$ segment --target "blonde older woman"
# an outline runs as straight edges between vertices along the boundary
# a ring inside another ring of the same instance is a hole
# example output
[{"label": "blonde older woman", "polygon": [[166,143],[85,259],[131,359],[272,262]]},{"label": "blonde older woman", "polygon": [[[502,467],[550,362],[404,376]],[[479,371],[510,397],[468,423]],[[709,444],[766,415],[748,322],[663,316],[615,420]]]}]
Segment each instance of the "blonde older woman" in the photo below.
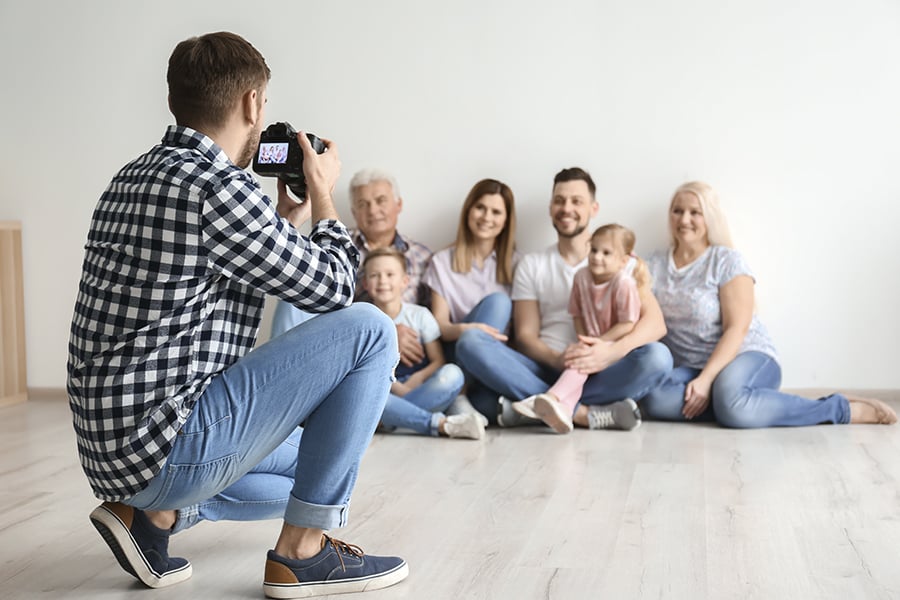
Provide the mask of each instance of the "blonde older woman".
[{"label": "blonde older woman", "polygon": [[663,312],[668,332],[662,341],[671,351],[675,367],[662,384],[642,400],[641,409],[646,417],[667,420],[714,420],[723,426],[739,428],[855,423],[893,424],[898,420],[893,410],[882,401],[836,393],[815,400],[780,392],[781,370],[774,346],[767,331],[754,313],[754,278],[743,256],[733,248],[728,228],[715,191],[706,183],[690,181],[676,189],[669,207],[670,248],[651,257],[647,262],[653,278],[653,291]]}]

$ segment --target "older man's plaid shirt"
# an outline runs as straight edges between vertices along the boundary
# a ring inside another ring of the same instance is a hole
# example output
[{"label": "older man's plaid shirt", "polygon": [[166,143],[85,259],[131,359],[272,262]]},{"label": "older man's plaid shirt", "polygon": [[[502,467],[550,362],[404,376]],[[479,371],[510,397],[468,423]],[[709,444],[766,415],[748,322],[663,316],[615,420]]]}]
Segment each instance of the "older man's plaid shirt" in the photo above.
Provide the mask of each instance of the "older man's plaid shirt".
[{"label": "older man's plaid shirt", "polygon": [[96,495],[103,500],[122,500],[141,490],[162,467],[175,436],[210,381],[249,351],[256,342],[265,294],[273,294],[309,312],[325,312],[352,303],[360,256],[343,224],[332,220],[317,222],[307,238],[278,216],[274,205],[249,173],[235,166],[211,139],[193,129],[171,126],[160,143],[117,173],[96,207],[90,227],[69,342],[68,389],[81,462]]}]

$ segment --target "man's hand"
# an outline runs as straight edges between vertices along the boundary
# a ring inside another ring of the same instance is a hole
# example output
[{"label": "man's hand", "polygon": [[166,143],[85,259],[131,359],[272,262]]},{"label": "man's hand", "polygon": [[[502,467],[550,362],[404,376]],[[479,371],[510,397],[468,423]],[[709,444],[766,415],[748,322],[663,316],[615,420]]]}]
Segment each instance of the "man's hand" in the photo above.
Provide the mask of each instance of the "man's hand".
[{"label": "man's hand", "polygon": [[425,350],[419,339],[418,333],[406,325],[396,324],[400,361],[405,365],[411,367],[421,362],[425,357]]},{"label": "man's hand", "polygon": [[336,145],[331,140],[321,139],[327,149],[321,154],[316,153],[305,133],[301,131],[297,134],[298,141],[303,151],[303,168],[307,189],[307,199],[315,201],[327,200],[331,202],[333,191],[341,171],[341,163]]},{"label": "man's hand", "polygon": [[278,214],[292,223],[296,229],[298,228],[311,217],[311,205],[308,201],[300,203],[289,194],[285,183],[280,177],[277,181],[278,194],[277,209]]},{"label": "man's hand", "polygon": [[568,347],[563,355],[565,368],[574,369],[581,373],[589,375],[603,370],[621,358],[613,349],[613,343],[599,338],[579,335],[578,338],[579,342]]}]

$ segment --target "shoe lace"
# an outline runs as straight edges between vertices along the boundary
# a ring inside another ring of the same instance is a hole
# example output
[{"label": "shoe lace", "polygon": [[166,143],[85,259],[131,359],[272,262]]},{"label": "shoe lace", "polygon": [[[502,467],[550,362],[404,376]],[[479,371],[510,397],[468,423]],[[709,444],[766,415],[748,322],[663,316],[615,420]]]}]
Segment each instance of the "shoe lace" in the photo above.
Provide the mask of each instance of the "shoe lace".
[{"label": "shoe lace", "polygon": [[358,546],[341,541],[324,534],[323,535],[327,543],[330,542],[337,552],[338,557],[341,563],[342,570],[346,570],[343,558],[344,553],[360,558],[364,555],[363,550]]},{"label": "shoe lace", "polygon": [[588,411],[589,429],[603,429],[613,427],[615,424],[615,419],[611,410],[595,410],[597,409]]}]

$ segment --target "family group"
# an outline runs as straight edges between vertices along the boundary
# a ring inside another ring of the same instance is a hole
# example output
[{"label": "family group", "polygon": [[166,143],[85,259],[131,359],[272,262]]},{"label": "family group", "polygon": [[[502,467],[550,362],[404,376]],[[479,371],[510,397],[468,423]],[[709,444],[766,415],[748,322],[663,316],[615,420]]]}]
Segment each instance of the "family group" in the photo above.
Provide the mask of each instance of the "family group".
[{"label": "family group", "polygon": [[[895,422],[893,410],[878,401],[839,395],[811,401],[778,392],[780,372],[768,335],[753,315],[753,275],[730,244],[713,191],[698,183],[677,189],[669,209],[672,247],[644,263],[632,255],[634,236],[621,226],[587,230],[598,210],[593,179],[582,169],[565,169],[556,176],[548,209],[558,242],[542,252],[519,257],[515,250],[515,207],[512,191],[498,180],[476,183],[463,206],[455,245],[434,254],[396,231],[402,200],[395,181],[381,174],[359,173],[350,184],[358,230],[350,232],[338,217],[332,194],[342,168],[337,143],[327,139],[320,155],[300,131],[307,196],[299,203],[280,179],[276,198],[268,197],[247,168],[259,149],[271,73],[262,54],[240,35],[219,31],[181,41],[168,59],[168,105],[175,119],[158,143],[117,171],[96,204],[88,231],[68,347],[67,388],[80,462],[99,504],[89,517],[123,570],[150,588],[165,587],[192,577],[191,561],[168,554],[171,537],[204,521],[283,519],[278,536],[266,555],[262,591],[270,598],[296,598],[384,588],[406,579],[410,567],[402,557],[372,555],[325,532],[345,525],[361,460],[378,426],[470,438],[483,436],[485,421],[503,426],[544,422],[560,433],[576,427],[633,429],[644,418],[713,420],[732,427]],[[280,299],[273,338],[256,348],[266,295]]]},{"label": "family group", "polygon": [[[671,245],[643,260],[634,254],[635,234],[617,223],[589,229],[599,210],[595,183],[588,171],[577,167],[562,169],[554,178],[548,213],[558,241],[541,252],[521,256],[515,251],[516,215],[513,191],[504,182],[488,178],[474,184],[463,203],[454,244],[432,255],[426,246],[401,234],[397,228],[403,202],[394,176],[371,168],[358,172],[350,182],[351,209],[358,228],[350,233],[362,257],[355,300],[371,302],[396,322],[401,360],[381,422],[383,430],[405,428],[424,434],[480,439],[488,423],[505,427],[544,423],[560,434],[575,428],[632,430],[646,418],[674,421],[713,421],[732,428],[896,422],[894,411],[880,400],[839,394],[813,399],[780,392],[781,370],[771,338],[754,311],[754,277],[742,254],[734,248],[716,191],[704,182],[689,182],[676,189],[667,208]],[[314,316],[282,300],[274,313],[272,336],[278,336]]]}]

